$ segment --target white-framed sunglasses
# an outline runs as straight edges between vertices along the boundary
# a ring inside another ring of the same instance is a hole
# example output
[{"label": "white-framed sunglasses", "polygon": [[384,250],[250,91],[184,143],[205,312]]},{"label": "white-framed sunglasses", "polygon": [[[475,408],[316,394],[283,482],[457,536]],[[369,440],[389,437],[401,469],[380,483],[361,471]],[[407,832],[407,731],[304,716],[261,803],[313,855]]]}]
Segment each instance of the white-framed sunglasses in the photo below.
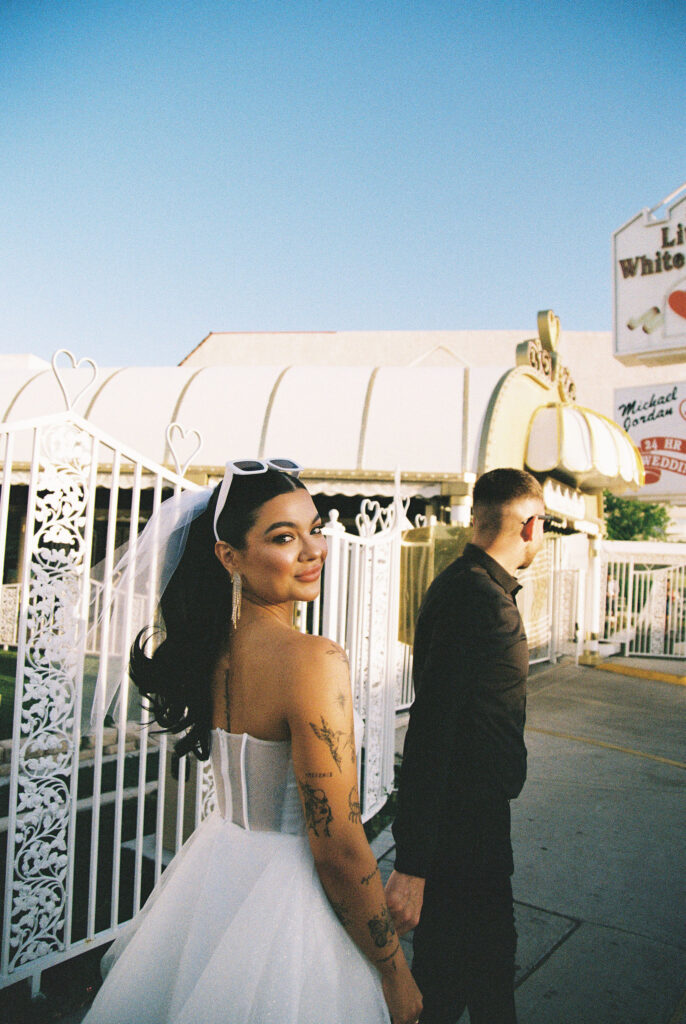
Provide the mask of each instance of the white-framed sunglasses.
[{"label": "white-framed sunglasses", "polygon": [[304,468],[292,459],[284,458],[271,458],[266,460],[256,459],[247,459],[233,460],[226,463],[224,475],[217,499],[213,524],[215,537],[217,541],[221,540],[218,534],[217,527],[218,519],[225,506],[231,484],[234,476],[241,475],[254,475],[264,473],[270,468],[298,477]]}]

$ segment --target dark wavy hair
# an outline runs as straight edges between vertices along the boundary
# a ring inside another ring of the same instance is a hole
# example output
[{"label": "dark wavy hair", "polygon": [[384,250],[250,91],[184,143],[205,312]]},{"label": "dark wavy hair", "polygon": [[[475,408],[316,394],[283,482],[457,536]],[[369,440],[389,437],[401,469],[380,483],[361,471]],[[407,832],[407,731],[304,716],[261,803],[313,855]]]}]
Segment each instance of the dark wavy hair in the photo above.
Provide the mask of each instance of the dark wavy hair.
[{"label": "dark wavy hair", "polygon": [[[146,647],[158,634],[157,630],[143,629],[136,638],[130,651],[129,674],[162,731],[183,735],[174,745],[178,757],[192,751],[201,761],[209,757],[211,742],[212,705],[212,677],[219,656],[230,644],[232,591],[230,575],[216,558],[213,524],[219,486],[214,491],[204,512],[191,523],[183,555],[160,600],[164,638],[149,657],[145,652]],[[270,468],[265,473],[234,476],[226,503],[218,519],[217,530],[220,538],[239,550],[244,548],[247,535],[262,505],[277,495],[305,488],[297,478]]]}]

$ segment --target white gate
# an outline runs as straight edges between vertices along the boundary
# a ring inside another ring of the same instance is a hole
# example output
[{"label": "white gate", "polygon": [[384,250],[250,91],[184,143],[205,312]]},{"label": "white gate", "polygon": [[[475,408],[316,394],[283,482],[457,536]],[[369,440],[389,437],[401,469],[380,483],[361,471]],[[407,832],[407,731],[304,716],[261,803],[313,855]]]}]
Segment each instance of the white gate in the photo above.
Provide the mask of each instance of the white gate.
[{"label": "white gate", "polygon": [[[88,726],[99,652],[128,646],[111,635],[107,618],[96,632],[92,627],[98,607],[109,602],[116,548],[124,541],[134,542],[140,528],[166,497],[197,485],[186,482],[176,454],[176,474],[146,459],[77,416],[65,391],[67,412],[29,421],[0,424],[0,685],[6,684],[0,714],[14,706],[10,737],[0,742],[0,877],[4,877],[0,947],[0,988],[27,977],[36,993],[43,969],[112,939],[142,904],[171,857],[214,804],[210,771],[190,756],[176,765],[166,735],[147,728],[148,717],[131,694],[124,666],[117,720],[99,721],[93,734]],[[349,652],[355,704],[365,720],[364,747],[360,763],[362,813],[365,821],[383,805],[393,783],[394,719],[398,653],[398,577],[402,510],[398,502],[385,509],[366,502],[357,520],[359,535],[346,534],[334,511],[324,529],[330,547],[320,599],[313,607],[300,609],[300,627],[329,635]],[[131,631],[139,596],[129,592],[118,612],[125,635]],[[92,564],[105,558],[104,582],[96,583],[89,572]]]},{"label": "white gate", "polygon": [[617,644],[625,654],[661,658],[686,657],[686,547],[681,544],[650,542],[606,542],[602,544],[601,589],[602,636],[604,640]]},{"label": "white gate", "polygon": [[[94,550],[100,549],[111,569],[117,543],[135,538],[143,522],[165,497],[189,485],[180,477],[126,449],[67,409],[66,413],[0,426],[2,489],[0,500],[0,563],[2,567],[1,674],[6,685],[3,710],[13,707],[11,739],[3,741],[0,786],[3,873],[0,987],[30,976],[36,989],[42,970],[94,943],[107,941],[139,905],[143,888],[149,889],[154,878],[143,879],[142,838],[159,817],[166,770],[166,737],[153,737],[130,718],[126,678],[117,721],[90,734],[87,726],[95,683],[95,652],[87,647],[88,617],[92,594],[90,567]],[[125,866],[126,842],[133,844]]]}]

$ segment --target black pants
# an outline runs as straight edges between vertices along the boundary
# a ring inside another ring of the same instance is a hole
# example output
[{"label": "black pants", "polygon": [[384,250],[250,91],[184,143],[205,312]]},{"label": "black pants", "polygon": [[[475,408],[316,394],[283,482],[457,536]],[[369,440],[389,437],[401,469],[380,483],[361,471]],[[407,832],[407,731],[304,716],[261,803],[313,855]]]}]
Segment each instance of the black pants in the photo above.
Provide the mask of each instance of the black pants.
[{"label": "black pants", "polygon": [[468,1006],[471,1024],[517,1024],[514,997],[514,962],[517,937],[514,922],[512,891],[510,877],[468,879],[447,873],[427,879],[421,919],[414,932],[414,956],[412,970],[423,996],[424,1009],[420,1019],[423,1024],[455,1024]]}]

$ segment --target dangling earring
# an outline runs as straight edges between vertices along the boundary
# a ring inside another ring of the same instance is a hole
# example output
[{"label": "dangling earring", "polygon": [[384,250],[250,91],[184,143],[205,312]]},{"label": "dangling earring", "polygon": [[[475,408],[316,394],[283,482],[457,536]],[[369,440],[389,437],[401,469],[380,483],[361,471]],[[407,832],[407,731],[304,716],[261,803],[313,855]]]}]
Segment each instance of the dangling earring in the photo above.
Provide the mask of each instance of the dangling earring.
[{"label": "dangling earring", "polygon": [[231,619],[234,630],[236,629],[240,615],[242,594],[242,581],[239,573],[235,571],[232,576],[232,610]]}]

